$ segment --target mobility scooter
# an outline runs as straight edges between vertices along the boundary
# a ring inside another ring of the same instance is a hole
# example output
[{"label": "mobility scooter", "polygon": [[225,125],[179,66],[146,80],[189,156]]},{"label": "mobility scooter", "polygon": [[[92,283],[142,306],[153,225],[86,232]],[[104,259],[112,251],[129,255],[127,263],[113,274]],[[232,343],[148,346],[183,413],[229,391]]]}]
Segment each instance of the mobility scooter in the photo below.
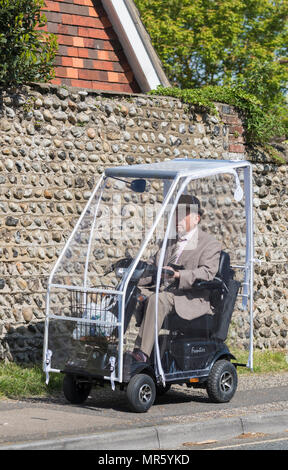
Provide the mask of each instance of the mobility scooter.
[{"label": "mobility scooter", "polygon": [[[50,372],[64,373],[63,388],[65,397],[72,403],[82,403],[87,399],[92,386],[109,384],[114,391],[116,386],[126,392],[130,408],[136,412],[146,412],[153,405],[156,395],[166,393],[173,384],[185,384],[189,387],[205,388],[211,401],[220,403],[231,401],[237,387],[237,366],[253,367],[253,262],[252,172],[250,163],[246,161],[175,159],[156,163],[107,168],[99,181],[53,269],[49,278],[47,294],[43,365],[48,381]],[[218,271],[213,280],[196,279],[191,288],[192,292],[209,297],[212,312],[190,320],[184,320],[174,311],[166,317],[158,330],[158,297],[169,283],[170,270],[166,255],[170,241],[175,237],[175,214],[180,195],[196,195],[205,211],[201,221],[201,229],[210,233],[221,242],[222,250],[220,254]],[[143,289],[143,279],[149,279],[152,292],[156,297],[154,323],[151,328],[155,344],[148,362],[136,360],[132,352],[147,302],[147,288]],[[225,343],[234,309],[247,323],[249,330],[249,358],[247,364],[239,364]],[[158,252],[158,263],[150,262]],[[249,312],[246,320],[245,309]]]}]

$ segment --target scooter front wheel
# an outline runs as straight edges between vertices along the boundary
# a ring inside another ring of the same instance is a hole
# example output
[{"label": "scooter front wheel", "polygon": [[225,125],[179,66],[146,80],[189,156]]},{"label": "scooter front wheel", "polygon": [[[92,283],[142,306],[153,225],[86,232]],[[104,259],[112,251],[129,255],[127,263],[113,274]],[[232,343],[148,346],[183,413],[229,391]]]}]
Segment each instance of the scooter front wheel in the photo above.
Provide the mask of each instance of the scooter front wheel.
[{"label": "scooter front wheel", "polygon": [[132,411],[140,413],[147,412],[153,404],[155,400],[156,394],[156,388],[153,378],[146,374],[137,374],[132,377],[128,385],[127,390],[127,395],[129,406]]},{"label": "scooter front wheel", "polygon": [[165,385],[165,387],[161,384],[160,386],[160,384],[156,386],[156,394],[157,396],[161,396],[165,394],[170,390],[171,386],[172,385],[168,383],[168,384]]},{"label": "scooter front wheel", "polygon": [[70,403],[75,404],[81,404],[87,399],[89,394],[91,390],[91,385],[87,382],[78,382],[73,375],[68,374],[64,376],[63,383],[63,392],[65,397]]}]

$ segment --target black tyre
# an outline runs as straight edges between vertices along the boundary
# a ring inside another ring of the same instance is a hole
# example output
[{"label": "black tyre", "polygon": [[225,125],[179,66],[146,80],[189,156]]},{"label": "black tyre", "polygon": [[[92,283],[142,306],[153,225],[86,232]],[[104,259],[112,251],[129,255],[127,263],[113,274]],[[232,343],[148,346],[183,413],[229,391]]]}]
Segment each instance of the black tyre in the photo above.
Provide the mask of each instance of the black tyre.
[{"label": "black tyre", "polygon": [[165,387],[162,385],[158,384],[156,387],[156,394],[157,396],[161,396],[165,394],[170,390],[171,386],[171,384],[166,384]]},{"label": "black tyre", "polygon": [[216,403],[222,403],[229,402],[235,394],[237,387],[238,381],[236,367],[227,360],[218,360],[213,366],[209,375],[207,383],[207,392],[210,400]]},{"label": "black tyre", "polygon": [[153,378],[146,374],[137,374],[132,377],[128,385],[127,390],[127,395],[129,406],[131,410],[140,413],[147,412],[153,404],[155,400],[156,394],[156,388]]},{"label": "black tyre", "polygon": [[87,382],[81,382],[77,381],[73,375],[68,374],[64,376],[63,385],[63,392],[66,399],[73,404],[81,404],[87,399],[89,394],[91,390],[91,385]]}]

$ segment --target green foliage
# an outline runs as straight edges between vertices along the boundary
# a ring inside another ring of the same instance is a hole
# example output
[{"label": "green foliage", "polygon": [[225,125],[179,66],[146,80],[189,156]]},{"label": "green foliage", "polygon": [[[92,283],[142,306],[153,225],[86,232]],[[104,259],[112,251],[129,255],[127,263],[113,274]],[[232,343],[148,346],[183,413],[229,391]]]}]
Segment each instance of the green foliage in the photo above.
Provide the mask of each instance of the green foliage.
[{"label": "green foliage", "polygon": [[[287,352],[283,351],[271,350],[254,350],[253,359],[253,369],[254,373],[271,373],[288,372],[288,359]],[[238,362],[246,364],[248,360],[248,351],[236,349],[231,348],[230,349],[231,353],[235,356]],[[251,370],[240,367],[236,369],[238,373],[249,373]]]},{"label": "green foliage", "polygon": [[287,103],[286,98],[288,79],[288,0],[193,0],[167,0],[163,2],[156,0],[135,0],[141,15],[172,85],[191,89],[209,86],[227,86],[241,88],[247,92],[256,96],[261,102],[263,109],[275,114],[286,125],[286,135],[288,135]]},{"label": "green foliage", "polygon": [[197,89],[166,88],[159,86],[157,90],[153,90],[151,94],[170,96],[180,99],[184,102],[198,107],[207,109],[211,113],[217,112],[214,102],[219,102],[229,104],[235,107],[243,113],[244,123],[246,130],[246,142],[262,144],[270,141],[272,137],[283,135],[284,131],[283,125],[279,121],[275,115],[267,113],[260,100],[253,95],[248,93],[239,87],[219,86],[208,86]]},{"label": "green foliage", "polygon": [[49,81],[54,75],[53,64],[57,48],[56,36],[38,29],[44,27],[47,21],[45,15],[40,11],[44,4],[44,0],[0,0],[0,85],[19,85],[33,81]]},{"label": "green foliage", "polygon": [[36,396],[43,396],[60,391],[62,387],[62,382],[63,376],[59,374],[51,374],[49,384],[50,385],[46,386],[44,373],[40,367],[36,365],[32,367],[27,367],[12,363],[0,364],[0,399],[4,397],[13,398],[20,398]]}]

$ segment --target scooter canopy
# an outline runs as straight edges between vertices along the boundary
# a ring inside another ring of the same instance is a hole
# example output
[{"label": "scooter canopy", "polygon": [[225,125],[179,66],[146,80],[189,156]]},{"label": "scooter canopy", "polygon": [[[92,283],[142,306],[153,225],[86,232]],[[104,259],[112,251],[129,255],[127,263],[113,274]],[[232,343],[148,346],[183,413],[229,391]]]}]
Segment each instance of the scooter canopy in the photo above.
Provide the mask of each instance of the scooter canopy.
[{"label": "scooter canopy", "polygon": [[[247,366],[253,367],[253,250],[252,169],[248,161],[185,159],[181,158],[153,163],[112,167],[105,169],[72,231],[67,237],[67,241],[49,277],[46,307],[44,356],[44,370],[58,372],[69,369],[108,380],[123,383],[127,374],[125,354],[133,348],[140,321],[137,316],[142,289],[142,277],[151,277],[156,297],[155,318],[150,330],[155,342],[153,348],[155,375],[163,383],[180,375],[184,379],[191,376],[193,361],[187,365],[183,364],[184,372],[179,370],[179,364],[172,367],[168,359],[169,354],[165,340],[158,336],[159,296],[167,279],[167,254],[179,228],[176,222],[180,198],[184,195],[191,195],[199,200],[204,213],[199,224],[202,231],[211,234],[222,243],[222,250],[228,253],[232,268],[241,283],[239,294],[244,310],[249,306],[249,358]],[[153,267],[151,261],[157,252],[157,264]],[[223,255],[223,264],[227,258]]]}]

